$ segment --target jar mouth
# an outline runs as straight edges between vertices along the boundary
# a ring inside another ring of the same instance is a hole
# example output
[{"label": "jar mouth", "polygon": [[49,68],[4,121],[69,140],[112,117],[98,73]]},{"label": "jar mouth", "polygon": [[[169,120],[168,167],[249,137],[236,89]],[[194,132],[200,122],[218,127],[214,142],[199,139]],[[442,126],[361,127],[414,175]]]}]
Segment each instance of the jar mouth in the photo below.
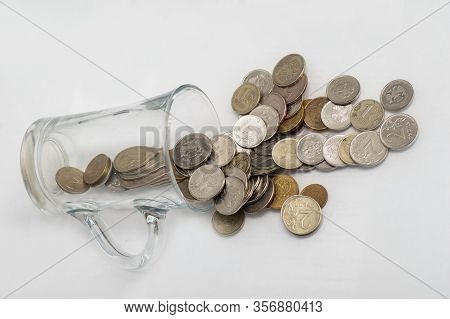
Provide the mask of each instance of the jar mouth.
[{"label": "jar mouth", "polygon": [[[216,111],[212,103],[206,94],[199,87],[189,84],[181,86],[174,90],[167,100],[165,108],[166,115],[165,118],[165,130],[163,136],[163,142],[166,162],[171,163],[171,156],[169,152],[174,147],[175,143],[185,135],[191,133],[202,133],[210,137],[219,134],[221,129],[220,121]],[[168,164],[170,177],[174,188],[187,207],[195,211],[210,211],[213,207],[213,201],[203,202],[195,202],[185,199],[179,186],[172,166]]]}]

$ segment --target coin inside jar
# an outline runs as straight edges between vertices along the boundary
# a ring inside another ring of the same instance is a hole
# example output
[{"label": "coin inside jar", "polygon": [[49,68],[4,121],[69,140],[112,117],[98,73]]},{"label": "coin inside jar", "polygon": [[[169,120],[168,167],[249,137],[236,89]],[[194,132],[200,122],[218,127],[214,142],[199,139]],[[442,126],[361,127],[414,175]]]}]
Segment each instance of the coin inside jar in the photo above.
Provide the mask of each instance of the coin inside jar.
[{"label": "coin inside jar", "polygon": [[83,176],[84,182],[89,185],[94,186],[104,183],[108,178],[111,172],[112,168],[112,162],[110,158],[104,154],[99,154],[92,159],[87,166]]},{"label": "coin inside jar", "polygon": [[247,114],[257,106],[260,100],[260,92],[257,87],[253,84],[249,83],[244,83],[237,88],[232,97],[232,106],[233,110],[242,115]]},{"label": "coin inside jar", "polygon": [[366,131],[373,130],[380,126],[383,120],[384,116],[384,109],[379,102],[370,99],[366,99],[359,102],[354,106],[352,110],[350,115],[351,123],[353,127],[359,130]]},{"label": "coin inside jar", "polygon": [[199,133],[192,133],[185,136],[178,141],[175,145],[173,152],[173,159],[176,165],[183,169],[192,169],[196,168],[203,163],[208,159],[212,152],[213,147],[211,141],[205,134]]},{"label": "coin inside jar", "polygon": [[61,189],[67,193],[72,194],[80,194],[86,192],[90,188],[88,184],[85,183],[83,177],[84,173],[80,170],[76,168],[72,167],[63,167],[58,170],[56,174],[56,182]]}]

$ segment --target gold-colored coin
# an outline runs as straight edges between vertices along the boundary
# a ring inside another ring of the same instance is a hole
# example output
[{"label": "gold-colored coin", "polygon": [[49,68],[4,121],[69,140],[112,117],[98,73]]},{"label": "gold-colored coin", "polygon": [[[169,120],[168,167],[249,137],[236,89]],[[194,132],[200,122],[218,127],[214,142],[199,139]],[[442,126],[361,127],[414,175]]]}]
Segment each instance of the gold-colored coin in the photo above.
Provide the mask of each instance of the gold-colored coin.
[{"label": "gold-colored coin", "polygon": [[307,186],[299,193],[302,195],[310,197],[314,199],[319,204],[321,208],[323,208],[327,202],[328,198],[328,193],[327,191],[322,185],[318,184],[311,184]]},{"label": "gold-colored coin", "polygon": [[286,199],[294,195],[298,195],[299,191],[298,185],[294,178],[288,175],[274,175],[272,179],[275,189],[275,195],[273,200],[271,204],[270,203],[270,208],[277,209],[281,209]]},{"label": "gold-colored coin", "polygon": [[297,148],[298,140],[294,138],[286,138],[277,142],[274,146],[272,150],[272,157],[274,162],[279,166],[286,169],[294,169],[300,167],[302,164],[297,156]]},{"label": "gold-colored coin", "polygon": [[231,235],[239,231],[242,227],[244,223],[245,219],[245,215],[243,211],[244,210],[240,210],[236,213],[231,215],[223,215],[217,212],[217,211],[213,213],[212,220],[212,224],[214,229],[220,234],[226,236]]},{"label": "gold-colored coin", "polygon": [[92,159],[87,166],[83,178],[85,183],[94,186],[99,185],[106,181],[111,173],[112,167],[112,162],[110,158],[104,154],[99,154]]},{"label": "gold-colored coin", "polygon": [[232,97],[232,101],[231,102],[233,110],[238,113],[242,115],[246,114],[253,110],[258,104],[260,100],[261,96],[259,89],[253,84],[249,83],[244,83],[236,89]]},{"label": "gold-colored coin", "polygon": [[56,174],[56,182],[61,189],[68,193],[73,194],[80,194],[85,192],[89,189],[89,185],[85,183],[83,177],[84,173],[80,170],[76,168],[72,167],[63,167],[58,170]]},{"label": "gold-colored coin", "polygon": [[378,101],[367,99],[359,102],[354,106],[351,112],[350,117],[351,123],[353,127],[359,130],[366,131],[373,130],[380,126],[383,120],[384,116],[384,108]]},{"label": "gold-colored coin", "polygon": [[322,219],[322,214],[320,206],[313,198],[302,195],[296,195],[287,199],[284,203],[281,209],[281,216],[284,224],[289,231],[297,235],[306,235],[311,233],[318,228]]},{"label": "gold-colored coin", "polygon": [[286,134],[298,128],[303,121],[304,117],[305,114],[303,105],[302,105],[296,114],[292,117],[288,119],[285,119],[280,125],[277,132]]},{"label": "gold-colored coin", "polygon": [[353,160],[351,157],[350,152],[350,145],[353,140],[358,134],[350,134],[345,137],[340,144],[338,153],[341,160],[348,165],[352,165],[353,166],[357,165]]},{"label": "gold-colored coin", "polygon": [[313,99],[306,105],[305,110],[304,123],[310,128],[314,130],[323,130],[327,129],[321,118],[321,112],[325,104],[329,101],[327,97],[319,97]]}]

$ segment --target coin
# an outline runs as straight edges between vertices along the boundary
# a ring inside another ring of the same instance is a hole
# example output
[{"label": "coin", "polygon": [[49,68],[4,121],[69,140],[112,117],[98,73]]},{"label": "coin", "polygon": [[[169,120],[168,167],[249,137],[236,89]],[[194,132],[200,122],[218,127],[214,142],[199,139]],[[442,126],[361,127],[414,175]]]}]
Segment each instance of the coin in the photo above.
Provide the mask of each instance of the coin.
[{"label": "coin", "polygon": [[351,76],[347,75],[343,75],[337,77],[330,81],[327,87],[326,92],[328,99],[334,103],[340,105],[346,105],[350,103],[355,100],[358,96],[360,91],[360,85],[357,79]]},{"label": "coin", "polygon": [[280,123],[285,119],[287,111],[287,108],[286,103],[284,99],[280,94],[272,92],[270,94],[263,96],[260,103],[263,105],[268,105],[272,107],[278,112],[279,116],[279,123]]},{"label": "coin", "polygon": [[303,122],[305,113],[303,107],[301,107],[297,113],[292,117],[283,121],[280,125],[277,132],[281,133],[286,134],[293,131],[299,127],[302,122]]},{"label": "coin", "polygon": [[363,166],[370,167],[375,166],[381,163],[386,157],[388,153],[388,149],[382,143],[378,133],[373,131],[367,131],[359,134],[354,138],[350,145],[350,154],[354,162]]},{"label": "coin", "polygon": [[303,75],[305,67],[305,60],[301,55],[297,54],[290,54],[281,59],[276,65],[273,71],[273,79],[275,84],[282,87],[289,86],[296,82]]},{"label": "coin", "polygon": [[189,201],[196,201],[196,200],[191,194],[189,191],[189,179],[186,179],[178,183],[178,186],[184,198]]},{"label": "coin", "polygon": [[321,163],[314,165],[316,166],[311,166],[316,168],[320,171],[324,172],[328,172],[332,171],[336,169],[337,168],[327,163],[326,161],[322,161]]},{"label": "coin", "polygon": [[248,175],[243,171],[240,168],[231,165],[223,167],[223,171],[226,177],[234,177],[239,179],[239,181],[240,179],[246,188],[248,185]]},{"label": "coin", "polygon": [[339,147],[339,156],[340,158],[345,164],[353,166],[357,165],[352,159],[350,153],[350,147],[351,143],[353,140],[357,135],[358,134],[352,134],[345,136],[345,137],[342,141]]},{"label": "coin", "polygon": [[352,110],[350,115],[351,123],[355,129],[366,131],[375,129],[382,123],[384,116],[384,109],[380,103],[374,100],[368,99],[359,102],[354,106]]},{"label": "coin", "polygon": [[205,135],[201,133],[192,133],[185,136],[178,141],[175,145],[173,152],[173,158],[176,165],[183,169],[193,169],[197,167],[203,163],[208,159],[212,152],[212,144],[210,139]]},{"label": "coin", "polygon": [[218,212],[224,215],[231,215],[236,213],[240,208],[243,204],[245,196],[245,187],[241,180],[235,177],[226,177],[225,182],[225,186],[221,193],[215,198],[215,207]]},{"label": "coin", "polygon": [[242,209],[246,213],[257,213],[261,211],[265,208],[268,207],[274,198],[275,193],[274,190],[274,184],[270,178],[269,179],[268,186],[263,196],[258,199],[260,200],[258,200],[252,204],[244,205]]},{"label": "coin", "polygon": [[383,144],[390,149],[394,150],[398,150],[406,148],[414,142],[417,136],[418,132],[418,127],[417,123],[414,118],[406,114],[401,113],[392,115],[384,121],[380,128],[380,137]]},{"label": "coin", "polygon": [[256,153],[252,151],[250,154],[252,168],[267,169],[269,169],[275,166],[276,166],[276,164],[273,160],[272,156],[261,155]]},{"label": "coin", "polygon": [[133,189],[144,186],[149,185],[156,186],[169,183],[170,181],[166,167],[162,167],[156,171],[151,174],[146,175],[133,179],[128,180],[121,178],[121,186],[127,189]]},{"label": "coin", "polygon": [[248,83],[244,83],[236,89],[232,97],[232,107],[234,111],[240,114],[246,114],[250,112],[253,108],[257,106],[260,100],[260,92],[258,88],[254,84]]},{"label": "coin", "polygon": [[305,187],[304,187],[300,194],[301,195],[307,196],[312,198],[319,204],[321,208],[323,208],[327,202],[328,198],[328,193],[327,191],[322,185],[318,184],[311,184]]},{"label": "coin", "polygon": [[298,141],[294,138],[285,138],[276,143],[273,148],[272,155],[274,162],[279,166],[286,169],[290,169],[299,168],[303,163],[298,159],[297,154],[297,145]]},{"label": "coin", "polygon": [[251,148],[255,147],[261,143],[264,139],[266,135],[267,131],[266,125],[262,119],[256,116],[252,115],[245,115],[238,119],[233,128],[232,136],[235,142],[242,147],[247,148]]},{"label": "coin", "polygon": [[250,72],[244,79],[243,83],[250,83],[255,85],[259,90],[262,95],[268,95],[272,90],[274,86],[274,85],[271,73],[265,70],[261,69],[257,69]]},{"label": "coin", "polygon": [[254,115],[257,116],[263,120],[266,125],[267,131],[266,129],[266,134],[264,140],[268,140],[269,139],[277,132],[279,124],[279,115],[277,111],[272,107],[267,105],[260,105],[253,109],[250,113],[250,115]]},{"label": "coin", "polygon": [[113,163],[115,170],[121,173],[126,173],[138,169],[146,164],[150,160],[158,154],[154,149],[142,146],[135,146],[126,149],[117,154],[115,158]]},{"label": "coin", "polygon": [[401,79],[397,79],[387,84],[382,90],[380,99],[381,103],[386,110],[393,111],[397,111],[407,106],[411,102],[414,92],[412,85],[408,82]]},{"label": "coin", "polygon": [[236,149],[234,141],[229,135],[221,134],[215,136],[211,138],[212,146],[212,153],[210,158],[211,162],[210,163],[220,167],[224,166],[231,162],[236,152]]},{"label": "coin", "polygon": [[232,160],[227,166],[233,166],[238,168],[245,172],[246,174],[249,172],[250,168],[251,161],[250,156],[248,153],[244,152],[237,152],[233,159]]},{"label": "coin", "polygon": [[326,162],[335,167],[344,167],[348,165],[340,159],[339,154],[339,148],[341,143],[345,137],[345,135],[335,135],[327,139],[323,146],[323,156]]},{"label": "coin", "polygon": [[243,226],[245,218],[245,215],[243,211],[239,211],[232,215],[223,215],[215,211],[212,217],[212,225],[216,232],[222,235],[226,236],[231,235],[239,231]]},{"label": "coin", "polygon": [[216,166],[212,165],[203,165],[195,170],[189,180],[189,191],[193,197],[197,199],[203,201],[211,199],[217,195],[221,192],[225,184],[225,178],[224,174],[221,169]]},{"label": "coin", "polygon": [[246,204],[252,204],[256,202],[265,194],[267,190],[269,185],[270,179],[268,175],[264,175],[256,177],[260,180],[256,183],[255,188],[251,197],[247,200]]},{"label": "coin", "polygon": [[339,130],[339,131],[347,129],[351,125],[350,118],[350,114],[352,110],[352,104],[342,105],[337,105],[330,101],[326,103],[321,112],[321,118],[326,127],[333,130]]},{"label": "coin", "polygon": [[261,143],[261,144],[251,150],[253,151],[257,154],[262,155],[267,155],[271,156],[272,154],[272,150],[274,146],[278,141],[282,139],[282,135],[278,134],[276,134],[270,139]]},{"label": "coin", "polygon": [[281,209],[281,216],[284,224],[289,231],[297,235],[306,235],[312,233],[320,225],[322,218],[322,214],[320,206],[313,198],[302,195],[296,195],[287,199],[284,203]]},{"label": "coin", "polygon": [[83,175],[84,173],[80,170],[76,168],[72,167],[63,167],[58,170],[55,178],[58,185],[62,190],[68,193],[73,194],[80,194],[85,192],[90,189],[89,185],[84,182]]},{"label": "coin", "polygon": [[281,209],[282,206],[286,199],[290,197],[299,193],[298,185],[294,178],[288,175],[276,175],[271,178],[274,184],[274,189],[275,195],[270,207],[274,209]]},{"label": "coin", "polygon": [[304,105],[303,102],[302,98],[301,96],[298,100],[288,105],[287,106],[287,110],[286,119],[292,118],[300,109]]},{"label": "coin", "polygon": [[307,87],[308,79],[305,73],[298,81],[291,85],[286,87],[274,86],[273,91],[274,93],[278,93],[279,94],[283,97],[286,102],[286,104],[290,104],[296,101],[301,97]]},{"label": "coin", "polygon": [[84,182],[89,185],[94,186],[102,184],[107,180],[111,172],[112,168],[112,162],[110,158],[104,154],[99,154],[92,159],[87,166],[83,176]]},{"label": "coin", "polygon": [[297,148],[297,156],[301,162],[310,165],[314,165],[318,164],[324,160],[323,153],[323,146],[326,141],[326,137],[321,134],[317,133],[311,133],[304,136],[298,141]]},{"label": "coin", "polygon": [[328,101],[328,98],[324,97],[313,98],[306,106],[305,109],[305,114],[304,121],[307,126],[314,130],[323,130],[328,129],[322,121],[321,116],[322,109]]},{"label": "coin", "polygon": [[121,184],[121,180],[119,174],[113,168],[108,179],[105,183],[105,187],[109,190],[113,192],[121,192],[126,190]]}]

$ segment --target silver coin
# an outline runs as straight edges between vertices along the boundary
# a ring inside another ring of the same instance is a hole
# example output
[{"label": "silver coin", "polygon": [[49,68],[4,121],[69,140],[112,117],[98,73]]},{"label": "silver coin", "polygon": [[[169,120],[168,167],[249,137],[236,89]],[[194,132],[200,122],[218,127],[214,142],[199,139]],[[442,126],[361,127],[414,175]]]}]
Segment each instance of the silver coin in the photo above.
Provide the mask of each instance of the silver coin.
[{"label": "silver coin", "polygon": [[360,92],[360,85],[357,79],[351,76],[347,75],[343,75],[337,77],[330,81],[327,87],[326,92],[328,99],[334,103],[340,105],[345,105],[349,104],[357,98]]},{"label": "silver coin", "polygon": [[388,153],[388,149],[382,143],[378,133],[374,131],[367,131],[359,134],[354,138],[350,145],[350,154],[353,161],[362,166],[370,167],[375,166],[379,164],[384,161]]},{"label": "silver coin", "polygon": [[236,152],[235,143],[231,136],[225,134],[221,134],[213,137],[211,139],[213,150],[210,159],[210,163],[220,167],[224,166],[231,162]]},{"label": "silver coin", "polygon": [[255,188],[255,189],[252,195],[246,202],[246,204],[252,204],[256,202],[264,195],[268,188],[270,179],[268,175],[261,175],[263,176],[258,176],[259,178],[259,182]]},{"label": "silver coin", "polygon": [[315,169],[317,167],[314,165],[301,164],[303,165],[301,166],[296,170],[299,172],[306,173],[311,171]]},{"label": "silver coin", "polygon": [[262,155],[258,154],[253,151],[250,153],[252,169],[253,168],[264,169],[270,169],[277,165],[276,164],[271,156]]},{"label": "silver coin", "polygon": [[229,236],[234,234],[238,232],[243,226],[245,219],[245,214],[243,211],[239,211],[232,215],[224,215],[214,211],[212,218],[212,224],[215,231],[221,235],[225,236]]},{"label": "silver coin", "polygon": [[287,106],[287,110],[286,119],[288,119],[293,117],[298,113],[301,108],[303,104],[303,99],[301,96],[298,100],[288,105]]},{"label": "silver coin", "polygon": [[297,155],[300,161],[308,165],[314,165],[318,164],[324,160],[323,153],[323,146],[327,138],[321,134],[317,133],[311,133],[304,136],[298,141],[297,148]]},{"label": "silver coin", "polygon": [[328,172],[333,171],[337,168],[329,164],[325,161],[322,162],[314,166],[318,170],[324,172]]},{"label": "silver coin", "polygon": [[257,69],[252,71],[244,78],[243,83],[249,83],[253,84],[259,89],[261,94],[264,96],[264,95],[268,95],[272,90],[274,86],[274,85],[271,73],[265,70],[261,69]]},{"label": "silver coin", "polygon": [[287,107],[286,103],[284,99],[280,94],[272,92],[262,98],[260,103],[263,105],[268,105],[274,108],[279,114],[279,123],[280,123],[285,119],[287,111]]},{"label": "silver coin", "polygon": [[267,128],[265,122],[260,118],[256,116],[252,115],[245,115],[238,119],[233,128],[232,134],[235,142],[242,147],[247,148],[253,148],[259,145],[263,141],[265,137],[267,132]]},{"label": "silver coin", "polygon": [[237,178],[242,181],[245,187],[245,189],[248,185],[248,175],[241,169],[235,166],[231,165],[226,165],[228,166],[223,167],[223,171],[226,177],[233,177]]},{"label": "silver coin", "polygon": [[259,106],[258,106],[250,112],[250,115],[254,115],[259,117],[263,120],[266,125],[267,130],[266,133],[264,140],[265,141],[269,139],[273,136],[274,136],[278,129],[279,123],[279,115],[277,111],[272,107],[267,105],[261,105]]},{"label": "silver coin", "polygon": [[384,116],[384,109],[381,104],[377,101],[370,99],[366,99],[358,102],[353,108],[351,112],[350,117],[351,123],[354,128],[365,131],[373,130],[380,126],[383,120]]},{"label": "silver coin", "polygon": [[241,180],[235,177],[226,177],[225,182],[225,186],[221,193],[215,198],[215,207],[218,212],[224,215],[231,215],[237,212],[243,204],[244,199],[246,194],[244,185]]},{"label": "silver coin", "polygon": [[339,148],[342,141],[345,137],[345,135],[334,135],[326,140],[323,147],[323,155],[326,162],[332,166],[337,167],[343,167],[348,166],[340,159],[339,154]]},{"label": "silver coin", "polygon": [[176,165],[183,169],[192,169],[197,167],[207,160],[211,154],[212,150],[212,144],[210,140],[206,135],[199,133],[193,133],[185,136],[178,141],[175,146],[173,152],[173,159]]},{"label": "silver coin", "polygon": [[221,192],[224,186],[225,182],[225,178],[224,174],[221,169],[214,165],[203,165],[195,170],[189,180],[189,191],[193,197],[199,200],[203,201],[208,200],[213,198]]},{"label": "silver coin", "polygon": [[277,142],[273,148],[272,152],[272,156],[275,163],[279,166],[286,169],[292,169],[299,168],[303,163],[298,159],[297,154],[297,146],[298,140],[294,138],[286,138]]},{"label": "silver coin", "polygon": [[350,114],[352,110],[352,104],[343,105],[339,105],[332,103],[334,102],[328,101],[322,109],[321,113],[321,117],[322,121],[329,129],[341,131],[347,129],[351,124],[350,118]]},{"label": "silver coin", "polygon": [[414,91],[412,85],[408,82],[401,79],[397,79],[387,84],[382,90],[380,99],[381,103],[386,110],[393,111],[397,111],[407,106],[411,101],[413,97]]},{"label": "silver coin", "polygon": [[256,154],[263,155],[272,155],[272,150],[274,146],[278,141],[282,139],[282,135],[278,134],[276,134],[270,139],[261,143],[260,145],[252,149]]},{"label": "silver coin", "polygon": [[415,140],[417,136],[418,132],[418,127],[417,123],[414,118],[406,114],[399,113],[401,114],[395,114],[386,119],[383,123],[380,128],[380,137],[383,144],[390,149],[395,150],[400,150],[405,148],[411,145]]},{"label": "silver coin", "polygon": [[274,86],[273,91],[274,93],[278,93],[283,97],[287,104],[291,104],[298,100],[302,95],[307,87],[308,81],[306,74],[304,74],[298,81],[291,85],[286,87]]}]

